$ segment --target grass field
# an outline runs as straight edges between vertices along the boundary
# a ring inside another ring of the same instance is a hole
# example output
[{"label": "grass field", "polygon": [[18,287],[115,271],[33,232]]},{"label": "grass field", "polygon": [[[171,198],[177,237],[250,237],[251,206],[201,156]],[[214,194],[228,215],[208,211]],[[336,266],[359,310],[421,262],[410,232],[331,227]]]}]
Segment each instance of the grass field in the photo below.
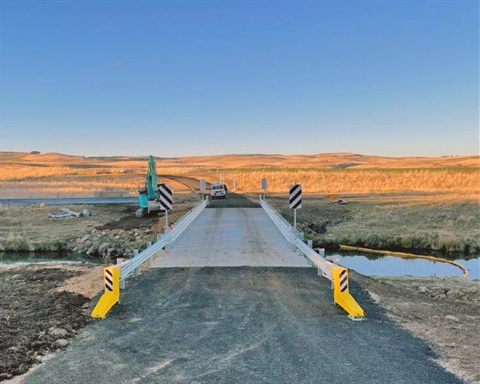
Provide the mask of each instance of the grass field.
[{"label": "grass field", "polygon": [[[480,188],[480,156],[428,158],[390,158],[366,156],[351,154],[325,154],[308,156],[252,155],[234,155],[188,158],[156,159],[157,171],[162,182],[162,175],[182,175],[214,181],[219,179],[222,171],[229,187],[239,192],[260,192],[260,179],[267,176],[269,192],[286,193],[291,183],[301,183],[305,193],[324,194],[428,192],[477,198]],[[109,157],[89,158],[56,154],[33,155],[26,153],[14,153],[2,152],[0,156],[0,198],[71,197],[91,196],[98,191],[126,190],[132,195],[136,195],[137,188],[143,185],[147,166],[147,158]],[[173,183],[174,191],[188,191],[180,183]]]},{"label": "grass field", "polygon": [[[307,233],[307,237],[313,239],[315,245],[334,249],[341,244],[380,249],[409,250],[425,252],[437,251],[443,254],[456,253],[480,255],[480,212],[478,200],[445,199],[441,196],[423,195],[411,195],[386,195],[354,196],[346,199],[347,204],[336,204],[317,196],[308,196],[304,198],[303,207],[297,211],[297,220],[301,229]],[[288,207],[287,196],[269,196],[268,201],[287,218],[293,223],[293,213]],[[316,233],[308,228],[322,227],[327,230],[323,233]]]}]

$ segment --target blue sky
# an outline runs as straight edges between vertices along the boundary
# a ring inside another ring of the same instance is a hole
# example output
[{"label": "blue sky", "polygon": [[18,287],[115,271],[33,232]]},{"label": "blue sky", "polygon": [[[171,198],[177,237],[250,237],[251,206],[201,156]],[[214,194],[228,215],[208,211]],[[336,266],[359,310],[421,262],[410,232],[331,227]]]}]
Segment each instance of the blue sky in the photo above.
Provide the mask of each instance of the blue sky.
[{"label": "blue sky", "polygon": [[389,156],[475,154],[479,152],[479,8],[478,1],[67,1],[19,1],[0,0],[0,150],[58,152],[81,155],[141,155],[176,156],[233,153],[264,153],[309,154],[325,152],[350,152]]}]

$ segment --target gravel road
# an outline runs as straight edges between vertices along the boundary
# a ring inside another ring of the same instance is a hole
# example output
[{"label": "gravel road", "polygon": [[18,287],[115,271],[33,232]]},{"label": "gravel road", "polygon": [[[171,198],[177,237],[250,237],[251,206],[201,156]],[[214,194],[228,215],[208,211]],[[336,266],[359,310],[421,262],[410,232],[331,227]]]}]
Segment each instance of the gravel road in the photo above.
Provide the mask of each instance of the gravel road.
[{"label": "gravel road", "polygon": [[396,326],[359,286],[352,282],[351,289],[355,297],[365,309],[368,319],[362,322],[352,322],[341,309],[333,305],[328,281],[316,276],[315,270],[304,268],[177,268],[153,270],[131,280],[122,294],[122,303],[115,306],[105,319],[93,322],[84,329],[83,337],[24,377],[21,382],[33,384],[54,383],[187,383],[353,383],[388,384],[463,383],[458,379],[433,362],[434,357],[428,345]]}]

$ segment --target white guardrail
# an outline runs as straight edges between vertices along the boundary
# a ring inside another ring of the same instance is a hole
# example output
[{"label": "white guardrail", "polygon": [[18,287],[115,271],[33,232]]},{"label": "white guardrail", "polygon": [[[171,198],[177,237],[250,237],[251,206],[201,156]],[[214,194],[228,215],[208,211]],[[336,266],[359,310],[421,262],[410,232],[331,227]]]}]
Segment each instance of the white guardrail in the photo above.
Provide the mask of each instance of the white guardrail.
[{"label": "white guardrail", "polygon": [[260,195],[260,203],[262,207],[289,243],[296,247],[310,262],[322,272],[323,276],[333,281],[332,267],[338,267],[335,264],[323,258],[303,241],[294,230],[288,221],[282,216],[265,200]]},{"label": "white guardrail", "polygon": [[152,260],[153,257],[166,246],[173,243],[195,219],[203,210],[208,205],[208,198],[199,203],[189,212],[176,222],[173,229],[162,235],[159,235],[158,241],[148,247],[143,251],[139,253],[131,259],[118,264],[120,268],[120,281],[124,283],[124,280],[134,272],[139,273],[140,266],[147,261]]}]

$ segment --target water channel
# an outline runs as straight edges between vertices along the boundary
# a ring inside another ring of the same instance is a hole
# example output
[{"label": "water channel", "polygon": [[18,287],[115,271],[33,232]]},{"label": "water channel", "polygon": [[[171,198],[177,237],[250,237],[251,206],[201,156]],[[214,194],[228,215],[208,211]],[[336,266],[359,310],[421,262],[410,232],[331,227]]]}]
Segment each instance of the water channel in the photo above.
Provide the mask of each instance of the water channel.
[{"label": "water channel", "polygon": [[[332,253],[327,253],[327,258],[338,259],[340,265],[354,270],[362,274],[370,276],[374,275],[381,276],[396,276],[400,275],[423,276],[462,276],[463,272],[458,268],[453,265],[439,262],[435,262],[423,259],[404,258],[387,255],[362,254],[358,252],[336,252]],[[463,259],[459,257],[454,260],[469,269],[469,279],[480,279],[480,257],[477,255]]]},{"label": "water channel", "polygon": [[50,252],[46,253],[24,252],[0,252],[0,267],[15,264],[45,264],[68,263],[87,263],[102,264],[100,259],[83,254]]},{"label": "water channel", "polygon": [[[382,276],[391,275],[434,276],[462,276],[462,271],[453,265],[421,259],[406,259],[398,257],[367,254],[363,254],[356,252],[336,252],[332,253],[327,253],[327,258],[338,259],[340,265],[354,270],[365,275],[375,275]],[[15,253],[0,253],[0,266],[15,264],[45,263],[49,264],[62,262],[77,263],[83,263],[85,262],[101,264],[99,259],[80,254],[19,252]],[[460,258],[455,260],[469,269],[469,279],[480,279],[480,256],[473,256],[466,260]]]}]

